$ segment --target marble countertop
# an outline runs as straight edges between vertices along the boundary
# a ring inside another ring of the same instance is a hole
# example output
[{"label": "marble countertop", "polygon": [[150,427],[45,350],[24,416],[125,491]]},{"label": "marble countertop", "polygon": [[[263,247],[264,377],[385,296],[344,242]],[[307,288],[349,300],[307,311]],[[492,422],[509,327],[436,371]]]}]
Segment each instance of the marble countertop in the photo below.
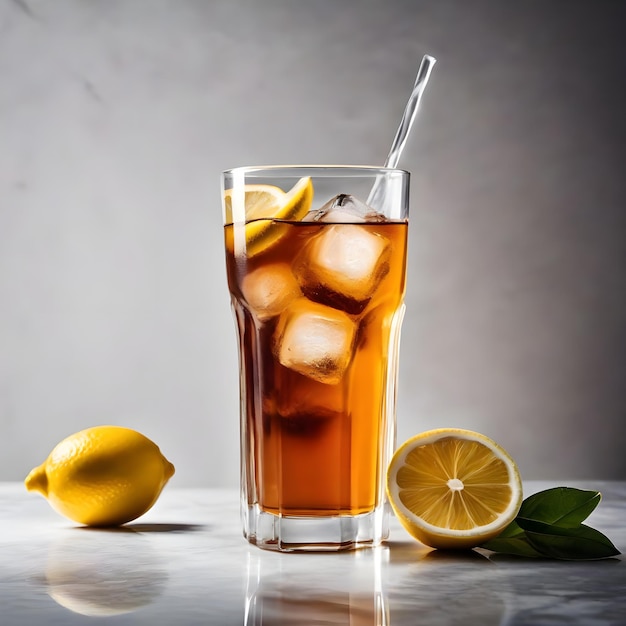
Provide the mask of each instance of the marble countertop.
[{"label": "marble countertop", "polygon": [[[626,569],[623,556],[602,561],[568,562],[526,560],[479,551],[456,555],[433,551],[413,541],[393,519],[390,539],[383,548],[333,554],[277,554],[248,545],[240,531],[237,492],[227,490],[166,488],[157,504],[143,517],[119,530],[97,530],[78,527],[56,514],[42,498],[26,492],[21,484],[0,482],[0,622],[3,626],[24,625],[72,626],[76,624],[121,625],[279,625],[312,624],[362,626],[443,625],[521,625],[578,624],[586,626],[626,624]],[[603,500],[588,523],[608,535],[622,553],[626,548],[626,483],[597,482],[564,484],[603,491]],[[539,482],[525,483],[525,495],[556,485]]]}]

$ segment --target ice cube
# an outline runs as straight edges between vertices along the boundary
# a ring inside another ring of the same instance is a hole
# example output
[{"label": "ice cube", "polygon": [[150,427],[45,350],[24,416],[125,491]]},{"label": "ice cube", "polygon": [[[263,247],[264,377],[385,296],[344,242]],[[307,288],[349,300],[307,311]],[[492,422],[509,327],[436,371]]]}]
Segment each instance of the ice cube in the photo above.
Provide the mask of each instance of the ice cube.
[{"label": "ice cube", "polygon": [[305,298],[299,298],[291,303],[281,314],[274,335],[274,353],[282,365],[314,380],[327,384],[335,384],[339,382],[350,364],[356,332],[356,325],[350,317],[341,311],[310,301]]},{"label": "ice cube", "polygon": [[316,221],[340,223],[384,222],[387,219],[382,215],[378,213],[354,196],[347,194],[339,194],[333,198],[320,208],[310,213],[305,220],[310,221]]},{"label": "ice cube", "polygon": [[384,276],[389,270],[390,243],[388,239],[364,225],[348,224],[333,224],[323,229],[322,233],[309,241],[297,258],[294,265],[294,271],[303,292],[310,299],[328,304],[352,314],[358,314],[362,312]]},{"label": "ice cube", "polygon": [[301,295],[298,284],[289,266],[284,263],[273,263],[259,268],[246,275],[243,280],[241,288],[244,297],[252,311],[260,321],[265,321],[277,315],[287,307],[290,302]]}]

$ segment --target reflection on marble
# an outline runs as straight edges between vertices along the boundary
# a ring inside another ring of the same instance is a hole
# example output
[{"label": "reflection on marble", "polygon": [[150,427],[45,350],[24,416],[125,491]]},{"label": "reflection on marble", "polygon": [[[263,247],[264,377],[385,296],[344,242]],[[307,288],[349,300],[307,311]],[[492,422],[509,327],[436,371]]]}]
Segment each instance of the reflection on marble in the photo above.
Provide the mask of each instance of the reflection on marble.
[{"label": "reflection on marble", "polygon": [[[334,554],[283,554],[264,551],[246,543],[241,535],[237,495],[234,491],[166,488],[156,506],[138,521],[116,532],[80,528],[55,514],[43,499],[32,496],[19,484],[0,484],[0,623],[7,626],[92,624],[96,614],[102,626],[150,624],[192,626],[198,624],[259,626],[321,623],[330,625],[373,626],[450,626],[474,624],[508,626],[543,624],[607,625],[624,623],[626,612],[626,571],[622,557],[600,561],[578,563],[519,559],[482,551],[454,554],[434,551],[410,539],[394,518],[389,542],[382,548]],[[602,488],[604,499],[588,523],[606,533],[621,551],[626,550],[626,483],[567,483],[584,488]],[[534,482],[525,485],[525,495],[552,485]]]},{"label": "reflection on marble", "polygon": [[[168,577],[166,568],[147,539],[132,531],[112,531],[77,528],[65,533],[60,540],[51,544],[46,562],[43,582],[47,593],[60,605],[74,612],[88,616],[117,615],[134,611],[150,603],[162,593]],[[98,549],[94,550],[93,533],[98,533]],[[132,553],[132,560],[127,559]]]},{"label": "reflection on marble", "polygon": [[386,592],[383,587],[382,576],[382,567],[389,559],[389,548],[382,547],[341,554],[331,553],[324,556],[323,562],[317,562],[318,567],[310,567],[313,555],[295,554],[288,559],[270,557],[258,551],[250,551],[248,559],[248,583],[244,626],[260,626],[264,624],[287,626],[298,624],[322,624],[330,626],[388,626],[390,618]]}]

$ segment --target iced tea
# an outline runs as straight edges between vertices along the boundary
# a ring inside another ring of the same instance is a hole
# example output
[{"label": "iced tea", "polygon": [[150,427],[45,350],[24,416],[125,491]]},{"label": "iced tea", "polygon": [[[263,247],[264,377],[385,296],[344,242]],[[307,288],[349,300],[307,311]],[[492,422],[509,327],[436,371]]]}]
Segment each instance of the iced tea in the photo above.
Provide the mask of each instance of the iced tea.
[{"label": "iced tea", "polygon": [[258,227],[279,233],[267,247],[250,254],[236,252],[237,225],[225,224],[227,275],[239,338],[241,409],[242,506],[281,519],[347,517],[371,513],[382,506],[384,476],[394,436],[396,375],[399,332],[404,309],[407,233],[407,219],[388,219],[347,194],[340,194],[327,203],[334,211],[312,211],[300,220],[262,219]]}]

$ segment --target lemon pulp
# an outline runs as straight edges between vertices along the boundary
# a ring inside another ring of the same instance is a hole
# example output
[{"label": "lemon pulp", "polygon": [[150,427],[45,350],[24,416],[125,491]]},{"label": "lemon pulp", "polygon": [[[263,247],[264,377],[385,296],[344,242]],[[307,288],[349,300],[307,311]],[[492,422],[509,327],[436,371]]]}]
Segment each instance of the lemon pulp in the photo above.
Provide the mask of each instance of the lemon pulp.
[{"label": "lemon pulp", "polygon": [[[253,256],[271,247],[280,240],[286,230],[279,220],[292,221],[302,219],[310,209],[314,193],[311,177],[303,177],[287,192],[273,185],[246,185],[242,188],[225,190],[223,199],[224,205],[225,222],[229,227],[226,232],[226,246],[237,254],[244,252],[248,257]],[[238,235],[243,231],[243,237]]]},{"label": "lemon pulp", "polygon": [[404,527],[415,537],[427,545],[446,548],[463,548],[476,546],[497,535],[516,515],[521,505],[522,493],[521,481],[516,465],[508,453],[492,440],[478,433],[459,429],[438,429],[413,437],[397,450],[390,464],[387,479],[387,490],[392,507]]}]

